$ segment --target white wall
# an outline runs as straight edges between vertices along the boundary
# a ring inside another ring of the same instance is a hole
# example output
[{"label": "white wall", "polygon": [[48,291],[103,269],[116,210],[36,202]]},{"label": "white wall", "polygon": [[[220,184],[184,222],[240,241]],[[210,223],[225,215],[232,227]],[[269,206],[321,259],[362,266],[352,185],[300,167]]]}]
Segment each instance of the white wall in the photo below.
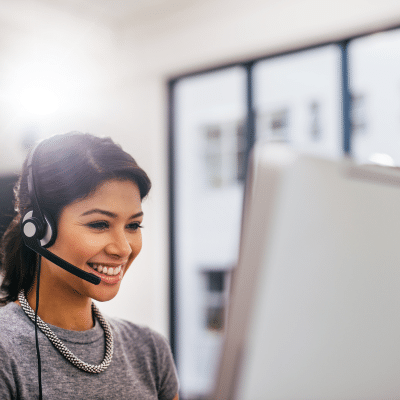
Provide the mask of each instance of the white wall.
[{"label": "white wall", "polygon": [[[9,33],[0,41],[0,67],[3,72],[0,78],[0,127],[3,149],[11,149],[17,156],[9,157],[11,150],[0,150],[0,167],[16,170],[21,155],[18,146],[19,136],[32,125],[43,136],[74,129],[92,132],[99,135],[110,135],[132,154],[150,175],[154,185],[149,198],[144,205],[145,216],[144,243],[143,251],[123,283],[120,295],[102,308],[107,312],[150,326],[168,335],[168,226],[167,99],[166,82],[169,76],[239,60],[243,60],[331,39],[338,39],[367,30],[400,23],[400,6],[397,0],[301,0],[206,0],[187,4],[177,9],[139,21],[127,21],[118,26],[105,26],[87,16],[80,17],[55,10],[53,5],[39,5],[34,2],[15,2],[30,23],[17,25],[11,21],[6,25]],[[53,54],[57,60],[65,56],[62,63],[56,66],[60,72],[57,82],[70,73],[81,78],[69,86],[71,99],[62,105],[58,114],[42,119],[28,119],[13,111],[10,94],[15,93],[15,65],[26,64],[29,60],[44,61],[46,54]],[[48,24],[34,22],[39,15],[47,17]]]}]

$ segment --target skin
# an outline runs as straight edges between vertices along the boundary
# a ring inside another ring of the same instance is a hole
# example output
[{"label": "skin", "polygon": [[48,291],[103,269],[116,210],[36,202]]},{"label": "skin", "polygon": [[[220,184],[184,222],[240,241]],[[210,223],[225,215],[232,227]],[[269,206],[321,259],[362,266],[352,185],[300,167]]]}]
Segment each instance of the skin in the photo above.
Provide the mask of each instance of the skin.
[{"label": "skin", "polygon": [[[59,221],[57,238],[55,242],[49,249],[50,251],[86,272],[99,274],[88,265],[94,263],[115,267],[122,266],[120,275],[111,278],[101,273],[102,280],[99,285],[94,285],[71,274],[42,257],[40,281],[40,300],[38,315],[46,322],[65,329],[83,331],[93,327],[91,308],[92,299],[103,301],[111,300],[117,294],[123,277],[142,248],[142,239],[140,226],[143,219],[139,189],[135,183],[125,180],[111,180],[105,182],[90,196],[70,204],[62,210]],[[36,295],[36,281],[28,293],[27,298],[31,307],[35,309]]]}]

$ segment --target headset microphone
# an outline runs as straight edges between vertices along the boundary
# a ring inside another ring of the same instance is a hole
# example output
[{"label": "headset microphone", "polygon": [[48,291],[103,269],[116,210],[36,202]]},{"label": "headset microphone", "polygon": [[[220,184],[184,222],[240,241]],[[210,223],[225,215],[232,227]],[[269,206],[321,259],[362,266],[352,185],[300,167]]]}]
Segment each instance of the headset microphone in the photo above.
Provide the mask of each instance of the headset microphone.
[{"label": "headset microphone", "polygon": [[93,284],[98,285],[102,279],[93,274],[84,271],[57,256],[53,253],[46,249],[40,245],[40,241],[33,237],[29,238],[26,233],[26,231],[30,231],[32,229],[30,225],[32,223],[29,219],[24,225],[23,223],[24,237],[24,241],[25,245],[35,252],[39,254],[60,267],[76,276],[89,282]]},{"label": "headset microphone", "polygon": [[84,271],[57,256],[45,248],[50,246],[55,242],[56,236],[56,227],[49,215],[44,215],[39,205],[36,193],[33,170],[33,158],[36,148],[32,150],[27,164],[28,172],[27,180],[29,193],[32,205],[32,209],[25,214],[22,220],[22,234],[25,245],[35,252],[74,275],[91,283],[97,285],[101,283],[101,278],[93,274]]}]

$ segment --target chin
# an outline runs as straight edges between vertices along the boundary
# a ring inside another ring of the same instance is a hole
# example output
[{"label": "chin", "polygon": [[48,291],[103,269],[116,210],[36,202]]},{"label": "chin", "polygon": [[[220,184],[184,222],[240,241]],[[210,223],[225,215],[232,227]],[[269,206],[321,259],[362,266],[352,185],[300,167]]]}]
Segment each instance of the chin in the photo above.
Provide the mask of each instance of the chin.
[{"label": "chin", "polygon": [[102,285],[101,283],[97,289],[91,293],[90,297],[95,300],[100,302],[104,302],[112,300],[117,294],[119,290],[119,284],[117,288],[113,288],[101,287]]}]

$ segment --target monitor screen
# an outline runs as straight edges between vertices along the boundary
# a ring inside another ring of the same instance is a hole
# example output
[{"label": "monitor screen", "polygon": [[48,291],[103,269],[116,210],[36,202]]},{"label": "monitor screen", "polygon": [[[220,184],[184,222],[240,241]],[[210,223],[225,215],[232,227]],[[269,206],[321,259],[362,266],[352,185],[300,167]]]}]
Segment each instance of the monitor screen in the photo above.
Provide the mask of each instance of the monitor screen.
[{"label": "monitor screen", "polygon": [[239,261],[233,280],[226,336],[213,398],[220,400],[273,400],[378,399],[400,398],[400,173],[397,169],[374,166],[359,166],[349,160],[328,160],[297,153],[281,143],[257,147],[253,153],[244,204]]}]

